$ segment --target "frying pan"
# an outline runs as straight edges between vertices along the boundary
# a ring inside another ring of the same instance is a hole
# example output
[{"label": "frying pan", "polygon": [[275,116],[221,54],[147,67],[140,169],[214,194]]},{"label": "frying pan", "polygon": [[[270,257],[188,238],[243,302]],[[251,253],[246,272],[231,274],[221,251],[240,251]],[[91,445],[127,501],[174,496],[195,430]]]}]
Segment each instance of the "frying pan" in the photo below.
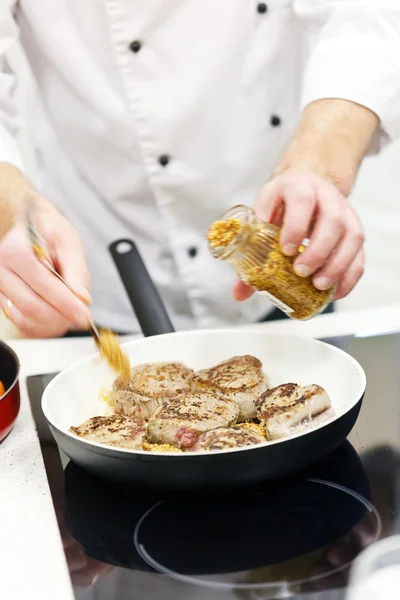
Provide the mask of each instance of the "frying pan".
[{"label": "frying pan", "polygon": [[286,439],[253,446],[216,452],[168,453],[137,451],[115,448],[78,438],[69,432],[70,425],[78,425],[92,416],[106,414],[107,406],[101,398],[99,390],[111,388],[115,375],[96,354],[79,361],[55,377],[43,393],[42,408],[58,446],[76,463],[92,473],[106,479],[140,485],[150,488],[183,489],[236,486],[280,477],[298,470],[333,451],[348,435],[356,422],[365,392],[366,382],[365,374],[359,363],[344,351],[317,340],[288,335],[272,335],[260,330],[239,328],[212,330],[200,330],[175,333],[165,309],[135,245],[129,240],[121,240],[112,244],[110,249],[145,337],[125,344],[124,348],[131,360],[132,365],[144,362],[181,361],[195,369],[208,367],[235,355],[252,354],[262,361],[271,386],[293,381],[302,384],[316,383],[324,387],[331,397],[336,416],[313,430]]}]

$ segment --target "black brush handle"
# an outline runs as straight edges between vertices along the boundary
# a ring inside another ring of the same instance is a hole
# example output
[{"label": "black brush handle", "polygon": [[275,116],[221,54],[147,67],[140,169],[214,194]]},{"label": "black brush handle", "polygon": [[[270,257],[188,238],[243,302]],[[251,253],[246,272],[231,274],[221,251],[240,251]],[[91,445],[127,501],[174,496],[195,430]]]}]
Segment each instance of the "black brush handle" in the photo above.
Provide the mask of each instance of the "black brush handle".
[{"label": "black brush handle", "polygon": [[172,333],[174,329],[162,300],[150,276],[142,258],[134,242],[129,239],[121,239],[112,243],[109,247],[110,252],[115,263],[133,309],[143,333],[145,337],[167,333]]}]

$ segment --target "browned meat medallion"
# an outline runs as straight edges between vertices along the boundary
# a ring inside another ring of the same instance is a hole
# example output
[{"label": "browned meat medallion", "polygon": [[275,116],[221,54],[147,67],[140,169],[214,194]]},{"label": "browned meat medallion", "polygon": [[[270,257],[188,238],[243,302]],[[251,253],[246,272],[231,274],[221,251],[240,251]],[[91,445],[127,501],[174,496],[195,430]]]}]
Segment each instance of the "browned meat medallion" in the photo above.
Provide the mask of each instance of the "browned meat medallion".
[{"label": "browned meat medallion", "polygon": [[141,449],[146,435],[146,424],[142,418],[123,415],[112,415],[110,416],[96,416],[91,418],[80,425],[70,427],[70,431],[77,436],[87,440],[111,446],[134,450]]},{"label": "browned meat medallion", "polygon": [[331,408],[331,401],[326,391],[321,387],[315,384],[304,386],[293,383],[287,383],[268,390],[262,394],[257,403],[258,409],[258,417],[265,429],[267,439],[271,440],[278,439],[304,432],[318,425],[325,420],[331,418],[334,414]]},{"label": "browned meat medallion", "polygon": [[194,451],[218,451],[240,447],[257,445],[266,441],[265,436],[255,429],[249,428],[244,428],[238,425],[228,428],[219,428],[211,430],[201,434],[194,446],[189,450]]},{"label": "browned meat medallion", "polygon": [[143,363],[132,368],[129,384],[124,384],[119,377],[114,383],[113,390],[113,399],[116,412],[131,415],[137,415],[147,420],[166,400],[190,389],[190,381],[194,370],[179,362],[160,362],[156,363]]},{"label": "browned meat medallion", "polygon": [[256,357],[249,355],[233,357],[211,368],[199,371],[194,374],[192,380],[192,389],[196,391],[213,392],[220,393],[223,397],[228,398],[236,402],[239,407],[239,416],[238,421],[241,422],[256,418],[256,402],[260,396],[267,388],[266,379],[262,369],[262,364]]},{"label": "browned meat medallion", "polygon": [[219,427],[228,427],[236,423],[239,412],[237,404],[232,401],[210,393],[194,393],[190,392],[168,401],[165,406],[158,409],[148,422],[148,433],[149,441],[153,443],[168,444],[179,447],[190,447],[196,442],[199,435],[205,431]]}]

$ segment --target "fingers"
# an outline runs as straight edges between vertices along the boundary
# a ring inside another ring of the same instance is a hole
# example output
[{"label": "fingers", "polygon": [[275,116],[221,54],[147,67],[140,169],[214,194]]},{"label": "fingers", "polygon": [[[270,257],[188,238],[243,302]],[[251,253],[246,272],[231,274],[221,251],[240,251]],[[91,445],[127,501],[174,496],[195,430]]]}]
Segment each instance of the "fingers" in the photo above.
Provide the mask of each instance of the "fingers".
[{"label": "fingers", "polygon": [[[364,236],[362,226],[357,216],[348,206],[346,210],[345,231],[344,236],[330,258],[316,276],[313,281],[314,285],[321,290],[325,290],[329,289],[338,282],[342,281],[354,261],[358,255],[364,243]],[[360,278],[362,274],[361,265],[360,266]]]},{"label": "fingers", "polygon": [[324,265],[340,241],[346,230],[346,221],[345,217],[346,207],[345,201],[341,194],[331,186],[323,186],[319,193],[318,213],[316,216],[316,223],[310,237],[310,241],[309,245],[296,261],[294,267],[297,274],[303,277],[309,277]]},{"label": "fingers", "polygon": [[316,207],[316,200],[314,191],[311,185],[307,185],[300,183],[297,185],[290,185],[285,192],[285,209],[280,237],[280,242],[282,250],[287,256],[293,256],[297,251],[302,242],[307,236],[310,229]]},{"label": "fingers", "polygon": [[0,305],[9,320],[25,335],[32,337],[51,337],[61,335],[69,329],[70,321],[69,321],[39,297],[20,279],[14,274],[8,271],[0,270],[0,279],[2,286],[7,292],[0,291]]},{"label": "fingers", "polygon": [[280,184],[280,178],[277,178],[264,185],[261,189],[255,204],[255,212],[259,218],[269,223],[275,223],[275,219],[276,219],[283,215],[282,208],[283,205],[282,188]]},{"label": "fingers", "polygon": [[[37,296],[36,300],[42,299],[70,322],[80,328],[87,327],[89,316],[89,311],[82,301],[70,290],[53,274],[40,263],[33,254],[25,255],[21,253],[14,256],[10,268],[14,274],[18,276]],[[41,316],[38,302],[33,306],[30,304],[26,307],[22,305],[22,301],[26,300],[25,295],[19,303],[13,301],[9,294],[14,293],[5,288],[2,280],[0,280],[0,286],[3,292],[8,294],[10,298],[16,306],[20,305],[22,312],[29,310],[28,316],[33,314],[31,312],[36,310],[36,315],[39,320]],[[32,296],[29,297],[33,300]]]},{"label": "fingers", "polygon": [[308,235],[317,205],[316,196],[312,181],[302,175],[298,177],[278,178],[263,188],[256,205],[256,213],[263,219],[281,226],[280,244],[284,253],[290,256],[294,255],[303,241]]},{"label": "fingers", "polygon": [[[7,318],[21,333],[23,335],[30,338],[46,338],[57,337],[64,334],[68,329],[68,325],[60,325],[56,322],[51,324],[47,324],[45,329],[42,324],[35,320],[29,319],[14,306],[10,306],[7,311]],[[4,295],[0,292],[0,305],[2,309],[6,304],[7,300]]]},{"label": "fingers", "polygon": [[82,300],[42,264],[33,253],[24,227],[18,225],[9,233],[0,245],[0,287],[2,308],[9,298],[13,305],[9,310],[9,319],[28,337],[56,337],[63,334],[69,329],[87,329],[90,318],[87,302],[90,297],[87,289],[88,275],[81,245],[75,232],[66,220],[56,211],[46,212],[46,224],[41,232],[49,246],[49,250],[70,272],[75,274],[75,279],[69,275],[81,296]]},{"label": "fingers", "polygon": [[248,299],[254,294],[254,290],[250,287],[245,284],[245,283],[238,279],[235,284],[233,290],[233,296],[235,300],[240,302]]},{"label": "fingers", "polygon": [[334,300],[338,300],[343,298],[347,296],[353,289],[358,282],[364,274],[364,254],[362,249],[356,257],[350,266],[344,274],[338,285],[334,299]]},{"label": "fingers", "polygon": [[[336,299],[342,298],[350,292],[362,276],[364,268],[364,259],[361,251],[364,241],[364,235],[361,222],[345,198],[334,185],[310,173],[290,170],[277,177],[262,188],[255,206],[256,213],[260,218],[281,226],[280,242],[283,253],[294,256],[305,237],[310,239],[308,246],[297,258],[294,264],[296,273],[303,277],[314,276],[313,282],[317,289],[326,290],[338,284]],[[246,299],[250,294],[244,286],[235,285],[234,296],[237,300]]]}]

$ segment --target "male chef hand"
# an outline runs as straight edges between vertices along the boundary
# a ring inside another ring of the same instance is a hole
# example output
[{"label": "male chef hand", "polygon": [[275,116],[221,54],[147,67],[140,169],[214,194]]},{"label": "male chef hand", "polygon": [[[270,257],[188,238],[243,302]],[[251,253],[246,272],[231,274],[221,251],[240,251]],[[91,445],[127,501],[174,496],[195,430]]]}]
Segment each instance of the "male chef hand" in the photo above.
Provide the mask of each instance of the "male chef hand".
[{"label": "male chef hand", "polygon": [[[280,245],[285,255],[294,256],[305,237],[310,239],[310,244],[295,260],[294,267],[297,274],[303,277],[313,276],[313,283],[318,290],[326,290],[337,284],[335,299],[344,298],[354,287],[364,273],[364,256],[363,251],[364,235],[362,225],[357,215],[341,192],[331,183],[310,172],[294,169],[290,169],[274,178],[261,189],[254,208],[259,218],[281,227]],[[234,297],[240,301],[248,299],[254,291],[239,280],[234,287]]]},{"label": "male chef hand", "polygon": [[[310,238],[310,246],[293,261],[297,272],[302,277],[311,276],[316,289],[326,290],[337,284],[335,299],[343,298],[354,288],[364,272],[364,258],[363,253],[364,233],[359,219],[347,200],[362,161],[367,154],[380,125],[379,117],[368,108],[357,103],[338,98],[325,98],[309,103],[303,110],[299,124],[275,171],[275,177],[261,189],[255,208],[259,217],[282,227],[280,243],[285,254],[293,256],[304,238]],[[237,283],[234,289],[234,296],[239,300],[245,300],[254,293],[242,283]]]},{"label": "male chef hand", "polygon": [[[20,172],[10,165],[0,164],[0,195],[8,201],[16,216],[11,227],[0,240],[0,307],[11,322],[27,337],[57,337],[72,329],[87,329],[89,320],[89,276],[82,246],[78,235],[67,219],[45,200],[33,192]],[[47,243],[49,252],[55,266],[71,287],[71,291],[41,264],[32,250],[25,224],[21,218],[22,206],[22,198],[25,193],[29,193],[38,207],[36,215],[38,229]]]}]

